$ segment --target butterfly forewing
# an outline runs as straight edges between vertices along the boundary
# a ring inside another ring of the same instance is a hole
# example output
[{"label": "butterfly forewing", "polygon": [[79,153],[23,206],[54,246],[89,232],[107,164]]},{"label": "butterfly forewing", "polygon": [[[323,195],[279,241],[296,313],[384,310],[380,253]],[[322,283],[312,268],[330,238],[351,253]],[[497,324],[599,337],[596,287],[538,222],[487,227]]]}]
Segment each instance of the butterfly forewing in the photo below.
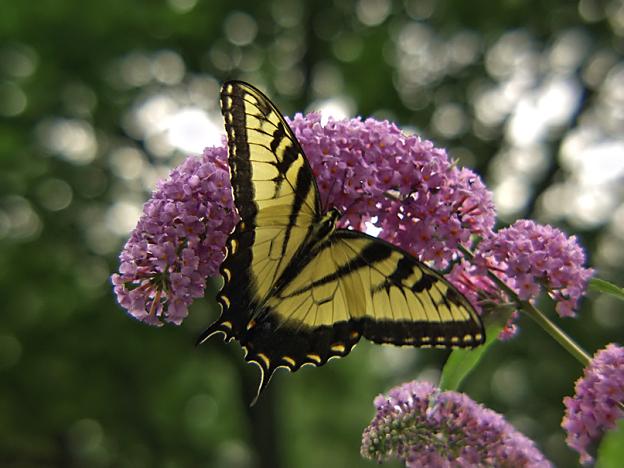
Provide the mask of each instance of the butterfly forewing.
[{"label": "butterfly forewing", "polygon": [[[262,304],[272,287],[297,251],[305,242],[312,225],[317,222],[320,215],[318,193],[307,162],[298,143],[289,127],[274,106],[257,90],[249,85],[238,82],[229,82],[222,88],[221,101],[228,139],[230,169],[235,201],[241,220],[228,246],[229,255],[224,264],[225,269],[246,269],[248,273],[242,277],[233,274],[235,285],[226,284],[221,295],[229,297],[239,293],[243,277],[248,282],[249,302],[245,315]],[[237,257],[237,249],[249,251]]]}]

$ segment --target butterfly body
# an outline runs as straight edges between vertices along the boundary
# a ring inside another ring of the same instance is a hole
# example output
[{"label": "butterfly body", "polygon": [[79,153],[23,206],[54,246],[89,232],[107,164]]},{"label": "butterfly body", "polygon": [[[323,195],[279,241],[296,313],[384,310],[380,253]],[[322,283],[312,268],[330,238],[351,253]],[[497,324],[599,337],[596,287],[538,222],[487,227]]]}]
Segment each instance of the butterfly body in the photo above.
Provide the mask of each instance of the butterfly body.
[{"label": "butterfly body", "polygon": [[221,267],[224,285],[217,297],[222,309],[221,317],[200,336],[200,342],[219,332],[228,340],[237,340],[246,352],[245,360],[258,364],[261,370],[259,394],[277,368],[282,367],[295,371],[305,364],[322,365],[331,358],[346,356],[362,337],[378,343],[424,347],[473,347],[483,343],[484,337],[481,321],[469,302],[441,275],[410,255],[387,242],[357,231],[336,228],[341,213],[336,207],[323,212],[318,189],[308,161],[294,134],[279,111],[263,93],[247,83],[235,81],[223,84],[221,100],[228,139],[229,161],[233,193],[240,220],[227,242],[227,255]]}]

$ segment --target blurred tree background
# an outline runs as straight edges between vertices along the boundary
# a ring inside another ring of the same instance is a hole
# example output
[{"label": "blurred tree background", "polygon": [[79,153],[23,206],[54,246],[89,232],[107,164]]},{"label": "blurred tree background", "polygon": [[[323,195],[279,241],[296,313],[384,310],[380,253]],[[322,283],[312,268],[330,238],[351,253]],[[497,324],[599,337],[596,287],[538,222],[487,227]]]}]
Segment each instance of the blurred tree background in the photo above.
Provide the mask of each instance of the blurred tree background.
[{"label": "blurred tree background", "polygon": [[[415,378],[436,380],[446,352],[361,345],[347,358],[291,375],[279,371],[256,408],[247,407],[258,378],[256,367],[244,365],[240,348],[215,339],[197,349],[193,342],[217,313],[213,296],[218,279],[181,327],[150,328],[127,317],[113,298],[109,277],[116,269],[118,254],[155,184],[186,156],[221,142],[223,128],[217,102],[220,83],[227,78],[243,79],[264,88],[286,114],[319,109],[335,117],[371,116],[392,121],[449,149],[451,156],[480,173],[494,192],[501,223],[527,216],[577,234],[602,278],[624,284],[624,60],[624,4],[622,0],[465,1],[455,0],[341,0],[314,2],[275,0],[263,2],[181,0],[35,1],[4,0],[0,9],[0,285],[3,300],[0,330],[0,465],[11,467],[65,466],[272,467],[375,466],[358,455],[361,432],[373,416],[372,397],[398,383]],[[520,320],[521,334],[511,341],[497,345],[463,387],[475,399],[501,412],[559,466],[575,466],[579,457],[564,444],[561,401],[582,371],[578,364],[529,320]],[[610,298],[589,296],[577,319],[556,321],[590,352],[622,337],[624,317]]]}]

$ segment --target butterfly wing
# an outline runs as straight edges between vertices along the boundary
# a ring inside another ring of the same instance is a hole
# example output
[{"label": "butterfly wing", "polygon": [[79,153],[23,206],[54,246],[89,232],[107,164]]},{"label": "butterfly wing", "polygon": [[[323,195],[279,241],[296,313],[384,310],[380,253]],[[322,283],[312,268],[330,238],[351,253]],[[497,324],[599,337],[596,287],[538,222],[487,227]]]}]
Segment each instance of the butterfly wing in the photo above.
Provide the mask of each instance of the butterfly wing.
[{"label": "butterfly wing", "polygon": [[349,314],[349,319],[359,324],[362,336],[374,342],[423,347],[458,348],[471,348],[484,343],[484,329],[480,318],[468,300],[447,280],[440,274],[404,251],[383,240],[358,232],[347,230],[338,230],[331,239],[330,255],[339,262],[336,267],[340,274],[336,281],[362,284],[364,299],[360,299],[355,307],[350,306],[342,315]]},{"label": "butterfly wing", "polygon": [[338,230],[313,252],[300,258],[296,270],[286,285],[269,298],[266,304],[264,326],[252,328],[243,341],[251,354],[262,356],[258,361],[263,371],[262,387],[277,368],[283,367],[296,372],[303,364],[324,365],[330,358],[346,356],[362,336],[374,342],[421,347],[476,347],[484,342],[484,332],[481,320],[469,302],[440,274],[405,252],[382,240],[352,230]]},{"label": "butterfly wing", "polygon": [[227,340],[241,338],[255,314],[259,313],[274,284],[309,237],[313,225],[318,223],[321,211],[318,190],[309,165],[295,136],[275,106],[257,89],[245,83],[233,81],[224,84],[221,93],[221,101],[228,141],[230,173],[235,203],[241,219],[228,240],[226,257],[221,267],[224,285],[216,298],[222,307],[222,315],[200,336],[199,343],[216,333],[223,333]]}]

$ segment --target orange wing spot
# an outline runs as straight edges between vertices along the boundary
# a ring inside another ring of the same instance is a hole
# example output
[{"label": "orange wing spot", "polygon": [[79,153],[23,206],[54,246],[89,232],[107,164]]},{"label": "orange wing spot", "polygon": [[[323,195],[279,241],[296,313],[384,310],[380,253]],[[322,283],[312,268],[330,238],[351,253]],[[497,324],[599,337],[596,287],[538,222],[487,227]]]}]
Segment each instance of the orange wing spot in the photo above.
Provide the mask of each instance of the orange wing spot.
[{"label": "orange wing spot", "polygon": [[285,363],[291,367],[295,367],[296,365],[296,361],[290,357],[288,356],[283,356],[282,359]]},{"label": "orange wing spot", "polygon": [[263,353],[257,353],[257,357],[261,359],[263,362],[265,367],[268,369],[270,365],[270,359]]},{"label": "orange wing spot", "polygon": [[351,340],[356,340],[360,338],[360,334],[358,332],[354,331],[352,331],[349,336]]},{"label": "orange wing spot", "polygon": [[246,327],[247,330],[249,330],[255,326],[256,325],[256,321],[252,319],[252,320],[249,321]]},{"label": "orange wing spot", "polygon": [[334,352],[339,353],[341,354],[345,352],[346,348],[344,344],[340,343],[336,343],[336,344],[331,345],[330,349]]},{"label": "orange wing spot", "polygon": [[322,360],[321,361],[321,357],[317,354],[307,354],[306,357],[310,360],[316,363],[316,364],[320,364]]}]

